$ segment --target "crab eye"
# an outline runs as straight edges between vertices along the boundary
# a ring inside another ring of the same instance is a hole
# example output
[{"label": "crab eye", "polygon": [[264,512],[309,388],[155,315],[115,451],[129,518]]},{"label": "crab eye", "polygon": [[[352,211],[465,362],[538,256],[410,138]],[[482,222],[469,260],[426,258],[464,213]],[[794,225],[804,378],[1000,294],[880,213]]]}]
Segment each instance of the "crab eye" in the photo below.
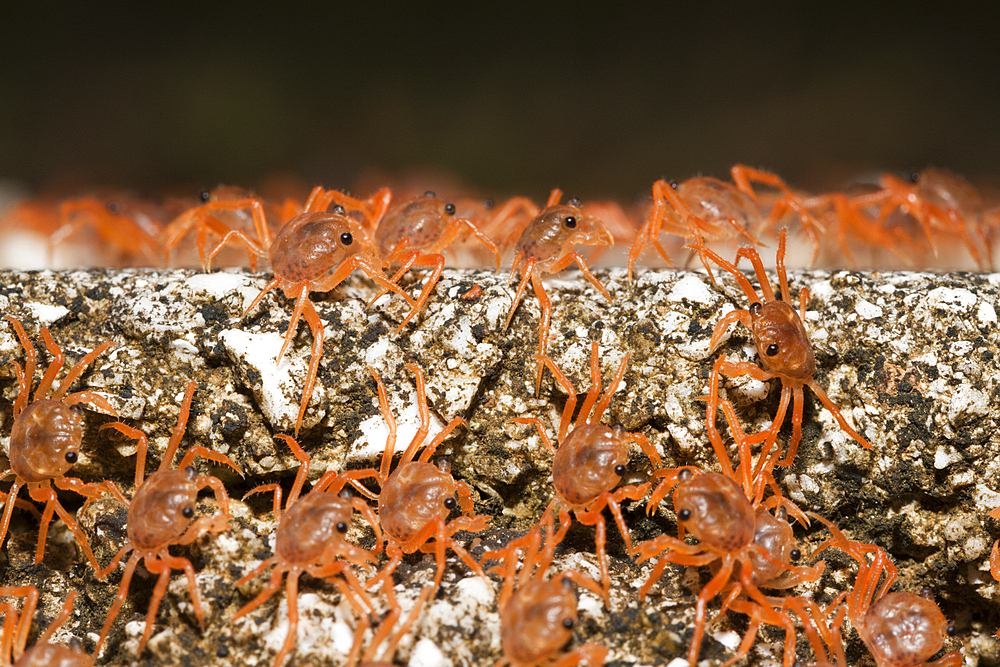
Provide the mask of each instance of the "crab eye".
[{"label": "crab eye", "polygon": [[353,236],[349,232],[345,232],[341,234],[340,239],[343,245],[348,246],[353,243]]},{"label": "crab eye", "polygon": [[194,508],[189,505],[182,508],[181,512],[184,517],[189,519],[194,516]]},{"label": "crab eye", "polygon": [[790,551],[790,557],[792,561],[796,561],[800,560],[802,555],[799,549],[796,548]]},{"label": "crab eye", "polygon": [[678,185],[677,181],[673,180],[671,180],[670,183],[669,183],[672,189],[677,190],[678,186]]},{"label": "crab eye", "polygon": [[627,471],[626,466],[622,464],[617,464],[614,469],[615,474],[620,477],[624,475]]},{"label": "crab eye", "polygon": [[692,514],[691,510],[687,508],[684,508],[677,512],[677,516],[680,521],[687,521],[691,519]]},{"label": "crab eye", "polygon": [[489,199],[484,200],[483,204],[484,208],[488,210],[492,210],[494,207],[495,203],[493,199]]},{"label": "crab eye", "polygon": [[65,460],[70,464],[75,464],[78,459],[78,454],[74,451],[68,451],[65,455]]},{"label": "crab eye", "polygon": [[455,508],[457,504],[455,498],[449,497],[444,500],[444,505],[447,509],[451,510]]},{"label": "crab eye", "polygon": [[106,203],[107,210],[112,214],[118,214],[120,210],[120,204],[116,201],[110,201]]},{"label": "crab eye", "polygon": [[206,204],[210,199],[210,191],[208,190],[202,190],[199,196],[201,201]]},{"label": "crab eye", "polygon": [[340,521],[335,526],[337,531],[343,534],[347,532],[348,528],[346,522]]},{"label": "crab eye", "polygon": [[197,477],[197,473],[196,469],[192,466],[187,466],[184,470],[185,475],[190,479],[193,480]]},{"label": "crab eye", "polygon": [[567,203],[567,205],[574,207],[579,207],[581,202],[578,198],[574,197],[570,199],[569,199]]},{"label": "crab eye", "polygon": [[949,624],[946,628],[946,633],[949,637],[953,637],[955,636],[957,631],[955,625],[953,624]]},{"label": "crab eye", "polygon": [[346,210],[342,205],[338,204],[333,207],[332,211],[334,214],[341,215],[346,215]]},{"label": "crab eye", "polygon": [[749,307],[749,312],[753,315],[759,315],[762,310],[762,304],[758,302],[752,302]]},{"label": "crab eye", "polygon": [[570,630],[574,627],[575,624],[573,619],[571,618],[567,618],[565,619],[564,619],[562,624],[565,629]]},{"label": "crab eye", "polygon": [[454,215],[455,214],[456,208],[454,204],[453,203],[450,203],[446,204],[445,209],[446,214],[450,215]]},{"label": "crab eye", "polygon": [[770,343],[765,350],[765,354],[772,357],[778,354],[779,350],[779,346],[775,343]]},{"label": "crab eye", "polygon": [[920,173],[918,172],[912,172],[909,176],[909,180],[913,183],[915,184],[919,182],[920,177]]},{"label": "crab eye", "polygon": [[567,216],[564,221],[565,228],[573,229],[576,227],[577,223],[576,217],[572,216]]}]

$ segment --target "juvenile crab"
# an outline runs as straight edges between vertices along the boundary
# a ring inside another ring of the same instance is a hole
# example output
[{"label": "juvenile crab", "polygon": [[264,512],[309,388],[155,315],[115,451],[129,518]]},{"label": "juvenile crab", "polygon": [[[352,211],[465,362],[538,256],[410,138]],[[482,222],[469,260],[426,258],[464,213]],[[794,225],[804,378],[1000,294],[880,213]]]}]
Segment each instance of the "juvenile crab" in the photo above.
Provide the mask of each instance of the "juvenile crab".
[{"label": "juvenile crab", "polygon": [[505,564],[490,570],[503,576],[506,582],[513,582],[517,568],[517,552],[524,552],[524,563],[521,569],[518,587],[512,591],[506,586],[502,589],[498,603],[501,616],[501,636],[503,656],[494,666],[533,667],[543,665],[570,667],[585,660],[590,667],[598,667],[604,663],[609,652],[605,647],[590,643],[579,646],[568,653],[558,654],[571,638],[577,617],[577,600],[571,587],[573,583],[585,587],[598,596],[602,595],[602,588],[588,576],[574,570],[562,571],[550,579],[545,579],[546,571],[551,567],[556,540],[550,523],[545,525],[546,535],[543,545],[539,526],[533,529],[525,536],[513,541],[502,552],[489,552],[486,559],[499,555]]},{"label": "juvenile crab", "polygon": [[[825,524],[833,536],[816,548],[816,555],[830,546],[836,546],[858,562],[858,571],[853,589],[840,594],[827,608],[833,609],[846,600],[847,615],[852,625],[873,656],[877,667],[958,667],[963,664],[962,653],[956,650],[933,662],[927,661],[944,647],[945,636],[953,636],[955,632],[933,600],[908,592],[888,592],[896,578],[897,570],[884,550],[878,546],[849,540],[834,524],[815,514],[809,515]],[[842,658],[843,646],[834,646],[835,653]],[[868,561],[868,554],[872,554],[872,562]]]},{"label": "juvenile crab", "polygon": [[305,573],[317,578],[330,578],[359,616],[360,623],[348,662],[352,663],[360,651],[362,638],[373,606],[366,589],[371,586],[362,585],[352,571],[351,565],[365,566],[374,560],[372,553],[347,541],[345,537],[354,511],[360,512],[376,533],[377,540],[381,542],[378,520],[366,503],[359,498],[347,498],[322,489],[343,481],[336,475],[325,475],[311,492],[300,498],[300,494],[309,470],[309,457],[290,436],[278,435],[291,449],[301,464],[281,515],[281,487],[277,484],[262,485],[251,490],[247,495],[270,491],[274,492],[274,517],[278,524],[275,540],[275,554],[238,580],[235,586],[241,586],[258,576],[268,567],[273,566],[270,580],[264,589],[234,615],[234,621],[249,614],[275,594],[287,572],[285,581],[289,628],[285,639],[275,658],[274,667],[281,665],[295,643],[298,624],[298,578]]},{"label": "juvenile crab", "polygon": [[[555,188],[550,195],[547,205],[528,225],[517,240],[510,278],[511,282],[520,269],[521,280],[516,291],[508,316],[503,326],[504,331],[508,328],[520,303],[530,279],[541,309],[541,317],[539,327],[539,357],[544,356],[547,350],[551,312],[551,302],[544,290],[542,275],[546,273],[557,273],[575,262],[586,279],[609,301],[613,300],[607,290],[591,273],[584,258],[572,249],[576,245],[613,246],[613,238],[600,219],[585,214],[576,199],[572,199],[565,205],[559,205],[562,192]],[[539,361],[536,373],[535,392],[539,391],[544,365]]]},{"label": "juvenile crab", "polygon": [[[748,362],[724,362],[720,368],[722,375],[729,377],[748,375],[763,383],[776,378],[781,379],[782,389],[779,407],[770,429],[756,436],[756,440],[776,440],[786,414],[789,402],[793,401],[792,434],[786,455],[777,465],[786,466],[791,464],[801,440],[804,399],[803,387],[808,386],[827,408],[845,432],[866,449],[871,447],[870,443],[853,429],[814,378],[816,364],[808,334],[803,323],[810,292],[805,287],[799,292],[800,309],[798,314],[793,307],[784,261],[787,230],[781,229],[776,260],[782,299],[776,299],[758,253],[754,248],[741,248],[737,253],[735,264],[730,263],[702,244],[698,245],[699,250],[735,278],[751,303],[747,310],[733,310],[722,317],[715,327],[709,345],[710,350],[715,349],[731,324],[741,322],[751,330],[764,369]],[[747,278],[737,266],[741,257],[747,257],[753,265],[764,297],[763,303]]]},{"label": "juvenile crab", "polygon": [[[148,640],[172,570],[180,569],[185,572],[196,618],[203,629],[204,619],[193,566],[187,558],[171,556],[169,546],[189,544],[206,532],[218,533],[227,530],[229,513],[228,497],[222,482],[213,476],[199,476],[192,464],[197,455],[227,465],[241,475],[241,469],[226,456],[200,446],[192,446],[181,460],[178,469],[169,469],[185,431],[196,383],[191,381],[185,392],[177,422],[157,471],[144,479],[145,460],[148,444],[145,433],[117,421],[101,428],[112,428],[137,441],[135,488],[131,504],[112,481],[107,483],[113,495],[128,508],[127,533],[129,542],[119,550],[106,568],[95,574],[100,579],[115,570],[125,555],[132,552],[126,564],[116,598],[109,611],[94,652],[99,653],[125,600],[135,568],[141,560],[150,573],[159,575],[148,608],[145,625],[137,654],[141,654]],[[191,521],[194,516],[198,493],[204,486],[212,489],[221,513]]]},{"label": "juvenile crab", "polygon": [[620,424],[613,427],[602,426],[599,422],[624,376],[631,354],[626,354],[600,402],[601,382],[597,344],[595,340],[591,346],[591,372],[592,384],[572,430],[570,423],[576,404],[576,391],[572,384],[549,357],[541,357],[542,363],[551,370],[557,382],[568,396],[557,434],[558,449],[553,446],[539,419],[531,417],[512,419],[515,423],[535,425],[544,444],[553,454],[552,477],[555,494],[543,515],[539,525],[550,524],[555,520],[554,513],[558,510],[560,526],[554,542],[560,542],[570,527],[570,510],[582,524],[596,526],[595,540],[605,601],[610,607],[610,581],[606,545],[606,526],[602,511],[606,506],[610,509],[631,556],[632,552],[631,539],[619,505],[624,499],[639,500],[645,496],[649,487],[648,483],[615,489],[627,471],[628,443],[637,443],[657,469],[662,466],[660,456],[643,435],[626,432]]},{"label": "juvenile crab", "polygon": [[[167,225],[161,236],[166,260],[169,265],[171,251],[194,229],[198,253],[202,266],[208,269],[210,260],[206,253],[206,244],[210,233],[222,239],[231,232],[239,231],[243,236],[255,231],[258,240],[266,246],[272,234],[293,217],[301,212],[301,206],[293,200],[287,199],[281,204],[274,203],[256,196],[241,188],[230,186],[222,186],[209,190],[203,190],[200,194],[200,204],[189,208]],[[256,269],[257,254],[247,251],[252,270]]]},{"label": "juvenile crab", "polygon": [[83,438],[84,422],[78,406],[85,405],[117,417],[116,411],[104,397],[92,391],[81,391],[67,395],[67,390],[89,364],[114,345],[110,342],[105,342],[78,360],[49,398],[45,398],[63,364],[63,354],[46,327],[41,327],[40,336],[53,359],[36,388],[33,401],[29,403],[29,395],[35,369],[36,353],[20,322],[8,314],[5,319],[12,325],[25,352],[25,368],[13,361],[20,390],[13,407],[14,420],[10,437],[9,456],[11,468],[2,474],[0,478],[13,475],[14,481],[4,500],[6,506],[0,526],[0,545],[6,537],[14,507],[22,502],[16,499],[20,488],[25,485],[32,500],[45,503],[40,524],[35,563],[40,563],[44,555],[48,527],[55,512],[71,531],[95,571],[100,568],[87,539],[78,524],[62,506],[52,485],[59,489],[73,491],[91,500],[100,497],[108,487],[103,483],[85,483],[78,479],[64,476],[78,460]]},{"label": "juvenile crab", "polygon": [[861,196],[851,199],[854,206],[878,205],[880,209],[879,218],[880,224],[896,210],[907,213],[920,224],[932,252],[937,258],[938,250],[935,235],[951,236],[956,234],[965,245],[969,254],[980,269],[991,270],[993,265],[991,243],[986,234],[984,223],[985,204],[981,195],[967,180],[947,170],[931,168],[918,173],[912,173],[907,181],[887,172],[880,178],[881,190],[873,194]]},{"label": "juvenile crab", "polygon": [[684,467],[659,472],[664,480],[652,495],[646,508],[649,513],[672,489],[680,539],[687,530],[699,541],[693,545],[668,535],[661,535],[638,546],[639,562],[659,557],[648,580],[640,589],[640,599],[644,597],[664,572],[668,563],[696,566],[712,565],[714,575],[701,591],[696,602],[694,628],[687,661],[695,665],[705,629],[707,602],[720,593],[726,594],[722,610],[730,608],[750,616],[751,621],[737,654],[725,664],[731,664],[748,653],[761,622],[782,627],[786,630],[784,667],[792,667],[795,649],[795,627],[790,618],[780,610],[785,601],[763,596],[761,588],[784,589],[819,578],[825,568],[822,562],[812,566],[793,565],[801,556],[781,507],[775,517],[762,504],[755,509],[737,482],[729,476],[716,473],[697,474],[695,469]]},{"label": "juvenile crab", "polygon": [[83,651],[79,641],[74,637],[71,646],[49,643],[52,636],[71,615],[74,603],[78,594],[76,590],[71,590],[65,600],[61,611],[38,637],[34,645],[25,651],[28,635],[39,597],[39,592],[34,586],[4,587],[0,588],[0,597],[20,597],[25,599],[20,612],[12,605],[5,602],[0,604],[0,611],[4,616],[3,635],[0,641],[0,667],[10,667],[12,659],[15,667],[93,667],[93,659]]},{"label": "juvenile crab", "polygon": [[[324,326],[309,296],[311,291],[326,292],[334,289],[356,270],[361,270],[382,287],[402,295],[412,307],[415,303],[398,285],[387,280],[382,273],[383,263],[378,259],[365,228],[337,203],[332,212],[312,211],[297,216],[284,225],[265,250],[248,237],[242,237],[250,251],[269,258],[275,276],[244,311],[244,317],[254,310],[268,292],[279,287],[287,297],[296,301],[278,358],[279,363],[294,338],[300,318],[304,317],[313,335],[312,353],[294,431],[298,434],[316,382],[324,342]],[[230,232],[212,252],[213,256],[235,232]]]},{"label": "juvenile crab", "polygon": [[[395,331],[396,336],[416,316],[426,303],[443,270],[445,259],[442,253],[463,234],[471,232],[480,243],[495,255],[496,269],[500,269],[500,252],[495,243],[470,219],[458,216],[455,204],[445,202],[437,198],[434,192],[428,191],[424,195],[401,202],[390,208],[372,232],[380,254],[387,266],[400,266],[389,282],[397,283],[412,266],[433,268],[414,306]],[[388,292],[384,289],[369,302],[373,303]]]},{"label": "juvenile crab", "polygon": [[[820,247],[818,231],[822,228],[801,198],[793,193],[784,181],[774,174],[737,164],[731,170],[734,185],[709,177],[696,177],[680,183],[658,180],[652,185],[653,207],[639,231],[629,253],[628,270],[631,279],[635,261],[647,243],[651,244],[668,264],[673,264],[658,239],[662,231],[696,242],[705,238],[717,241],[740,236],[753,245],[761,244],[754,234],[778,223],[791,211],[797,213],[814,246],[814,263]],[[777,189],[782,194],[765,216],[751,182],[757,182]],[[705,255],[698,244],[694,247],[714,284],[714,277]]]},{"label": "juvenile crab", "polygon": [[[418,551],[435,553],[436,571],[430,598],[438,591],[444,573],[446,549],[450,548],[471,570],[482,577],[487,578],[480,565],[452,536],[458,531],[479,532],[488,527],[489,517],[475,515],[470,488],[464,482],[455,480],[450,473],[450,462],[442,457],[433,465],[430,460],[439,445],[457,426],[466,424],[463,419],[456,417],[424,448],[418,460],[413,460],[429,432],[430,419],[422,371],[417,366],[406,365],[416,378],[417,401],[421,424],[394,470],[389,472],[396,442],[396,423],[389,406],[387,393],[378,372],[369,367],[377,386],[381,411],[389,431],[379,470],[355,474],[360,476],[377,477],[381,489],[377,495],[352,479],[348,480],[359,492],[378,503],[380,525],[387,540],[386,552],[391,561],[367,584],[369,588],[390,577],[404,556]],[[447,517],[457,506],[463,514],[449,522]]]}]

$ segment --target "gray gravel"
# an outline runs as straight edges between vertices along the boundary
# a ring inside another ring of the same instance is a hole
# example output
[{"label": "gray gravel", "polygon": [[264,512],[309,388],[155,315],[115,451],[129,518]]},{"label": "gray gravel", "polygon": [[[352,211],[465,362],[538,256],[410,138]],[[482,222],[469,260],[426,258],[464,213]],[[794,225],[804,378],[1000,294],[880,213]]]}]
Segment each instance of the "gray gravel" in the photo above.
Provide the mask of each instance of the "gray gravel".
[{"label": "gray gravel", "polygon": [[[812,289],[807,322],[818,362],[817,378],[851,423],[874,445],[866,451],[849,438],[808,390],[802,443],[794,465],[777,476],[794,501],[833,520],[854,539],[886,547],[901,570],[897,590],[929,589],[959,632],[946,648],[964,648],[967,666],[1000,662],[993,634],[1000,623],[998,584],[988,575],[988,554],[1000,527],[985,514],[1000,503],[998,421],[997,274],[794,272],[791,290]],[[313,337],[303,324],[282,365],[274,366],[292,304],[274,292],[245,319],[242,312],[269,277],[237,271],[0,272],[0,311],[21,319],[34,339],[43,323],[72,360],[108,339],[117,347],[94,363],[80,385],[105,393],[128,423],[150,435],[149,471],[165,450],[186,383],[198,381],[186,442],[225,452],[248,473],[244,480],[221,467],[198,462],[199,469],[221,477],[233,499],[232,531],[171,550],[194,561],[207,613],[204,632],[198,629],[183,575],[174,574],[147,652],[134,656],[153,579],[138,574],[100,662],[112,665],[270,665],[287,628],[284,589],[248,618],[232,623],[230,617],[262,587],[263,578],[236,590],[234,582],[271,552],[274,526],[268,498],[238,500],[253,486],[277,480],[290,482],[298,463],[273,435],[293,427]],[[368,365],[385,379],[404,446],[416,426],[415,389],[408,363],[424,370],[435,428],[459,415],[469,423],[437,451],[451,460],[453,474],[473,487],[477,512],[494,516],[490,531],[458,537],[477,556],[533,525],[551,498],[550,455],[532,428],[510,423],[515,416],[534,416],[556,425],[566,398],[547,374],[539,397],[533,395],[539,306],[530,292],[508,331],[501,331],[513,292],[504,273],[446,270],[426,311],[397,338],[391,335],[407,308],[398,297],[365,307],[373,289],[359,279],[315,304],[326,326],[326,347],[300,439],[312,461],[310,480],[329,470],[377,463],[385,431]],[[571,273],[545,283],[554,305],[549,352],[581,393],[589,387],[589,341],[599,340],[605,382],[629,350],[634,356],[605,420],[645,434],[669,464],[716,468],[705,432],[703,396],[714,357],[707,346],[715,322],[729,309],[746,306],[741,290],[726,277],[716,289],[702,273],[643,271],[631,285],[621,270],[597,273],[615,299],[611,304]],[[608,544],[613,580],[611,609],[583,591],[575,642],[594,641],[610,648],[609,665],[663,665],[686,654],[695,597],[707,575],[674,566],[643,603],[635,593],[651,567],[632,563],[612,526]],[[488,665],[500,657],[497,581],[486,583],[450,558],[445,584],[395,658],[413,665]],[[82,558],[74,558],[66,530],[53,529],[45,563],[33,566],[36,522],[25,514],[8,540],[0,584],[33,583],[44,591],[39,620],[47,624],[71,586],[82,592],[66,630],[92,647],[117,589],[121,570],[99,583]],[[356,620],[331,583],[305,578],[301,584],[299,641],[291,665],[342,665]],[[109,478],[129,490],[135,467],[133,443],[99,427],[112,419],[88,410],[86,444],[71,474],[89,482]],[[124,508],[108,498],[93,504],[78,517],[103,563],[124,543]],[[781,385],[739,378],[724,385],[748,427],[763,428],[775,412]],[[10,325],[0,325],[1,432],[8,435],[17,387],[12,363],[24,357]],[[747,621],[732,613],[712,625],[700,655],[710,666],[724,662]],[[592,528],[572,529],[557,564],[597,575]],[[405,609],[433,574],[433,558],[415,555],[400,567],[397,592]],[[851,561],[828,550],[826,575],[808,589],[821,603],[850,585]],[[636,542],[676,528],[671,510],[647,519],[640,506],[626,510]],[[749,659],[754,666],[780,661],[782,634],[765,627]],[[757,357],[748,332],[737,326],[722,346],[731,360]],[[647,480],[651,465],[636,447],[628,483]],[[848,632],[850,664],[873,664],[853,632]],[[373,543],[371,533],[357,520],[351,536],[362,545]],[[806,545],[823,540],[824,531],[799,532]],[[460,298],[475,284],[483,289],[477,301]],[[806,641],[800,641],[800,660],[812,660]],[[209,495],[204,494],[203,513],[215,511]]]}]

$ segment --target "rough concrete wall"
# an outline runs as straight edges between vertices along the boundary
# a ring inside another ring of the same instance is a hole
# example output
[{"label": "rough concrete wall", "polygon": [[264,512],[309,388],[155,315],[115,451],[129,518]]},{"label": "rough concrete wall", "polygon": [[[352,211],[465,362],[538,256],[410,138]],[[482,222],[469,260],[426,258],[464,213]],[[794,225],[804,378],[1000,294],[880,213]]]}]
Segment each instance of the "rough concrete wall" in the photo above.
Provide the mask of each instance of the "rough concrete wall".
[{"label": "rough concrete wall", "polygon": [[[792,500],[838,523],[852,538],[885,546],[901,570],[896,590],[930,589],[959,634],[947,647],[964,647],[967,665],[1000,660],[992,635],[1000,623],[998,586],[989,575],[987,559],[998,526],[984,515],[1000,502],[995,481],[1000,464],[996,401],[1000,363],[996,342],[999,275],[815,272],[791,275],[792,290],[812,289],[806,325],[816,349],[818,382],[874,448],[866,451],[842,432],[829,412],[806,390],[804,436],[794,465],[776,474]],[[240,272],[82,272],[0,273],[0,310],[24,321],[33,340],[46,324],[71,361],[108,339],[117,345],[92,365],[80,385],[106,393],[126,422],[150,435],[149,471],[164,452],[187,382],[199,382],[185,441],[226,453],[248,473],[244,480],[220,466],[199,462],[198,469],[222,478],[233,500],[232,531],[171,550],[192,559],[208,614],[204,632],[197,627],[184,577],[173,575],[149,648],[137,664],[176,665],[270,665],[287,627],[284,589],[245,620],[229,620],[264,585],[265,576],[237,590],[233,583],[271,553],[274,527],[269,497],[239,499],[254,486],[274,480],[289,484],[298,463],[273,434],[292,430],[313,337],[303,324],[282,366],[274,367],[292,304],[275,292],[245,319],[241,313],[268,279]],[[319,379],[299,440],[312,459],[311,482],[328,470],[376,464],[386,434],[368,364],[384,377],[404,446],[417,424],[413,375],[403,366],[414,363],[425,372],[435,429],[457,415],[469,423],[438,450],[451,461],[453,475],[472,486],[477,512],[495,517],[489,532],[458,536],[476,557],[533,524],[551,499],[551,456],[532,428],[510,423],[514,416],[534,416],[556,425],[566,397],[547,373],[539,397],[533,394],[539,309],[531,291],[506,332],[501,330],[513,293],[503,273],[446,271],[425,312],[398,337],[391,334],[407,309],[397,296],[365,307],[373,289],[359,279],[315,304],[327,330]],[[585,282],[560,278],[545,283],[554,305],[549,352],[581,394],[589,387],[589,341],[599,340],[605,383],[629,350],[634,355],[605,420],[645,434],[669,464],[716,468],[705,432],[704,402],[712,361],[707,340],[722,314],[746,303],[738,286],[726,278],[717,289],[701,273],[642,272],[633,284],[616,270],[597,274],[615,298],[610,304]],[[672,566],[643,603],[636,596],[651,567],[630,561],[615,527],[608,527],[613,584],[611,609],[583,590],[575,642],[594,641],[611,648],[610,665],[662,665],[687,653],[695,597],[706,579],[698,570]],[[396,656],[412,665],[487,665],[501,657],[495,581],[487,585],[450,556],[444,585]],[[41,621],[51,619],[70,586],[82,592],[65,630],[93,644],[115,595],[121,570],[98,582],[65,530],[53,529],[45,562],[32,566],[37,525],[26,513],[9,539],[0,584],[33,583],[43,590]],[[301,586],[299,640],[291,664],[340,664],[353,636],[354,616],[332,584],[306,577]],[[133,443],[100,426],[112,419],[87,411],[85,445],[71,474],[87,481],[113,479],[129,496],[135,464]],[[107,665],[132,664],[153,579],[138,574],[106,650]],[[104,564],[125,541],[125,508],[107,498],[92,504],[78,516]],[[724,383],[748,429],[765,427],[777,407],[780,385],[741,378]],[[0,326],[0,416],[7,445],[17,385],[11,360],[24,360],[11,326]],[[714,665],[726,660],[747,621],[732,613],[712,625],[700,655]],[[826,574],[807,589],[822,603],[851,585],[855,565],[847,557],[828,550]],[[597,575],[592,528],[571,529],[557,564]],[[434,573],[432,556],[406,558],[396,590],[405,609]],[[625,504],[635,542],[676,528],[670,503],[649,519],[641,506]],[[749,661],[756,666],[780,657],[782,633],[765,627]],[[737,326],[722,346],[730,359],[756,360],[752,339]],[[645,482],[652,467],[636,447],[626,482]],[[796,531],[806,554],[827,535],[816,526]],[[872,664],[856,635],[848,632],[850,664]],[[369,547],[374,538],[359,519],[349,536]],[[461,298],[475,284],[483,289],[478,300]],[[806,641],[799,641],[799,659],[812,660]],[[209,495],[199,511],[215,511]]]}]

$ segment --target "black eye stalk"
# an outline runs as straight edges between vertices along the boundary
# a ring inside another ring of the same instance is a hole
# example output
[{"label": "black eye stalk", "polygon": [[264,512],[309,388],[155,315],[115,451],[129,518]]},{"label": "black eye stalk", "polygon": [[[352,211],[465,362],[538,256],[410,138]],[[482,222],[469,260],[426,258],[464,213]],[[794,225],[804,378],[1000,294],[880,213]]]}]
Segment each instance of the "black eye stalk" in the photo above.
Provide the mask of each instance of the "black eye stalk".
[{"label": "black eye stalk", "polygon": [[454,509],[457,505],[455,498],[449,497],[444,500],[444,506],[449,510]]}]

